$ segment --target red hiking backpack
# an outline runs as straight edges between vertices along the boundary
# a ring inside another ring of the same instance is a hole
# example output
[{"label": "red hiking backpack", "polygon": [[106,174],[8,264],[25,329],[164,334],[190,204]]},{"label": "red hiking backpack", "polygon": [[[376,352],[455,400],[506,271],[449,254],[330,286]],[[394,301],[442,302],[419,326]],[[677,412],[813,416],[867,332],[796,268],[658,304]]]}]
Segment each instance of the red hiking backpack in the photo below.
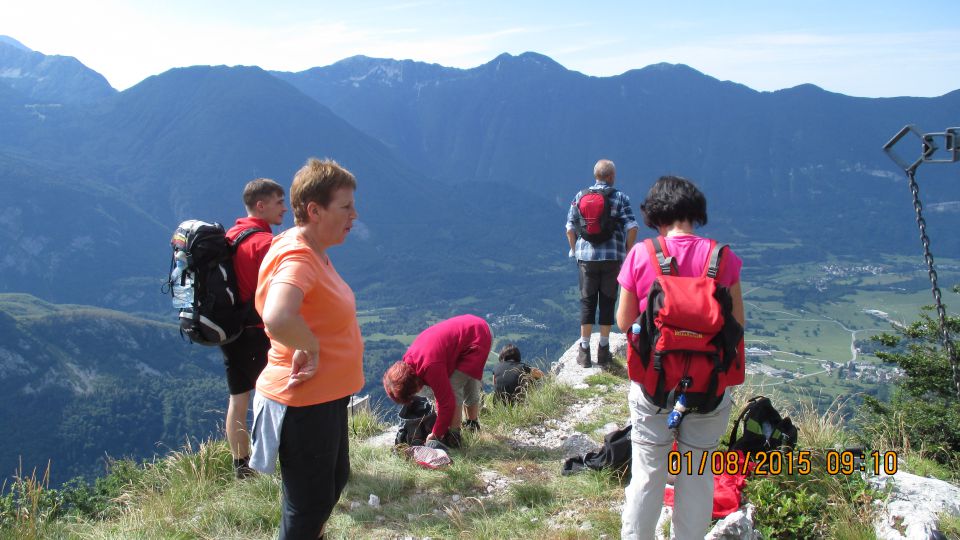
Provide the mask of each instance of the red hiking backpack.
[{"label": "red hiking backpack", "polygon": [[599,244],[607,241],[613,236],[617,222],[615,217],[611,215],[612,209],[610,198],[616,190],[612,187],[608,186],[598,190],[589,188],[582,191],[574,206],[576,213],[574,224],[578,236],[593,244]]},{"label": "red hiking backpack", "polygon": [[647,398],[660,408],[671,408],[680,395],[684,393],[687,409],[699,412],[708,412],[718,407],[726,387],[740,384],[744,381],[745,363],[743,344],[743,328],[732,315],[732,298],[728,289],[717,282],[722,250],[727,246],[711,240],[711,250],[702,275],[695,277],[678,276],[675,259],[668,254],[663,236],[653,240],[647,238],[644,242],[658,275],[649,289],[646,308],[636,320],[628,334],[628,371],[630,379],[641,385]]}]

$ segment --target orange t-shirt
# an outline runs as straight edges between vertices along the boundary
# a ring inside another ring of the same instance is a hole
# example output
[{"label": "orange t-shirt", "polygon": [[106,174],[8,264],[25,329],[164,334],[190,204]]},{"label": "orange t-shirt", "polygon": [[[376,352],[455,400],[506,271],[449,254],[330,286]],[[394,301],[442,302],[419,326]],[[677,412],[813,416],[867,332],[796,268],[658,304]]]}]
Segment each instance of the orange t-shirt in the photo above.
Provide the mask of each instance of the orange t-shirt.
[{"label": "orange t-shirt", "polygon": [[319,360],[317,372],[312,378],[293,388],[286,389],[294,350],[273,339],[268,329],[267,334],[271,339],[268,361],[257,382],[256,391],[275,401],[290,406],[307,406],[332,401],[358,392],[364,384],[362,367],[363,345],[356,313],[355,297],[351,289],[338,274],[332,264],[323,262],[303,240],[295,228],[276,236],[260,267],[255,302],[256,310],[261,313],[271,285],[281,283],[293,285],[305,293],[300,313],[319,342]]}]

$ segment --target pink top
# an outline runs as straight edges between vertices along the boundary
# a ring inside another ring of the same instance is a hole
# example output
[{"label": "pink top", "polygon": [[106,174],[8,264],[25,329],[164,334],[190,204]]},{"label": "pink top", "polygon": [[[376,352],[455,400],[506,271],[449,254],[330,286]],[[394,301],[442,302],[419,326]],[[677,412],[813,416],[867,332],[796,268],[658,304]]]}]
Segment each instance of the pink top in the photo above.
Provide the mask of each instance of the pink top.
[{"label": "pink top", "polygon": [[[638,312],[633,318],[645,309],[649,289],[657,275],[657,270],[653,265],[648,250],[643,241],[638,241],[628,254],[622,265],[618,278],[619,284],[625,289],[635,294],[638,299]],[[710,250],[710,240],[694,235],[666,236],[666,252],[675,258],[679,276],[694,277],[702,275]],[[727,287],[731,287],[740,281],[740,271],[742,267],[742,260],[728,247],[722,253],[717,282]]]},{"label": "pink top", "polygon": [[457,403],[449,379],[456,369],[471,377],[480,380],[492,343],[492,336],[488,325],[482,318],[472,315],[461,315],[438,323],[421,332],[412,343],[403,357],[403,361],[411,366],[416,373],[435,394],[437,405],[437,420],[432,432],[439,438],[447,433]]}]

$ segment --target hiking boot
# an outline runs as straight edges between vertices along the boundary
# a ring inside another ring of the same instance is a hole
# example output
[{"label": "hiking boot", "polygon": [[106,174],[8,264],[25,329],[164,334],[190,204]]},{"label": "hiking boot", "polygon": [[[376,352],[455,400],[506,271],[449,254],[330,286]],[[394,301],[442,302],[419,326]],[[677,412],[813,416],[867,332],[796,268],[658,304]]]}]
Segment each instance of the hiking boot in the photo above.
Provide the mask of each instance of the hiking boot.
[{"label": "hiking boot", "polygon": [[257,471],[246,465],[235,468],[236,479],[243,480],[257,476]]},{"label": "hiking boot", "polygon": [[577,358],[577,362],[581,367],[588,368],[592,367],[591,355],[589,347],[585,348],[579,345],[579,349]]},{"label": "hiking boot", "polygon": [[475,433],[480,431],[480,425],[478,420],[472,420],[468,419],[462,423],[464,429]]},{"label": "hiking boot", "polygon": [[608,345],[602,345],[598,346],[597,365],[602,366],[609,365],[612,361],[612,356],[610,352],[610,348],[608,343]]},{"label": "hiking boot", "polygon": [[449,429],[447,433],[443,438],[441,442],[443,442],[447,447],[456,449],[461,447],[462,439],[460,430],[453,429]]},{"label": "hiking boot", "polygon": [[450,452],[450,448],[448,447],[442,442],[436,439],[432,439],[426,442],[425,446],[433,449],[442,450],[448,453]]},{"label": "hiking boot", "polygon": [[235,475],[238,480],[242,480],[256,476],[257,472],[249,466],[249,457],[234,460]]}]

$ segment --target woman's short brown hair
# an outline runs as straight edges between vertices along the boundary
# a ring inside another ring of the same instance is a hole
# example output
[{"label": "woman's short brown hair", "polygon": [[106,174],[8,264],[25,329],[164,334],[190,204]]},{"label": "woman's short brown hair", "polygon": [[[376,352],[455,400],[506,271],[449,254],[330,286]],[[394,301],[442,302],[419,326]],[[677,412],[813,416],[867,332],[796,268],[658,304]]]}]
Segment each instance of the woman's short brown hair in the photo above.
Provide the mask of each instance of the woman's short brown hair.
[{"label": "woman's short brown hair", "polygon": [[423,382],[416,374],[412,366],[401,360],[393,364],[385,373],[382,380],[384,388],[388,397],[395,402],[399,404],[406,404],[410,403],[413,397],[423,386]]},{"label": "woman's short brown hair", "polygon": [[307,203],[314,202],[326,208],[337,190],[343,188],[356,189],[356,181],[354,175],[331,159],[320,160],[315,158],[310,158],[304,166],[295,174],[290,192],[290,202],[294,215],[295,225],[302,226],[308,222],[307,209]]},{"label": "woman's short brown hair", "polygon": [[670,225],[678,221],[687,221],[696,226],[702,226],[707,224],[707,205],[705,197],[693,182],[687,179],[675,176],[661,176],[650,189],[646,198],[639,206],[644,217],[644,223],[653,230],[658,230],[660,226]]}]

